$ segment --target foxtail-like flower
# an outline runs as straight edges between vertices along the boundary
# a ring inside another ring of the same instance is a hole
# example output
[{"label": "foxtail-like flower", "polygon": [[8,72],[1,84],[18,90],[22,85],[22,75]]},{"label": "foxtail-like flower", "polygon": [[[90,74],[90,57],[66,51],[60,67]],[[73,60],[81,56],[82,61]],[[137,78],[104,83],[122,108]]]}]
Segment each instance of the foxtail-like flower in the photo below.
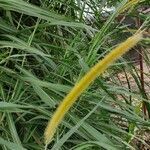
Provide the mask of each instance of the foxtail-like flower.
[{"label": "foxtail-like flower", "polygon": [[139,0],[128,0],[128,1],[124,6],[119,12],[121,13],[130,8],[131,8],[139,2],[141,1]]},{"label": "foxtail-like flower", "polygon": [[134,35],[129,38],[124,42],[119,45],[115,48],[100,61],[87,72],[87,74],[77,83],[75,85],[71,91],[69,93],[64,99],[59,106],[49,122],[47,126],[44,134],[45,138],[45,144],[48,145],[51,141],[58,126],[64,117],[65,115],[81,94],[97,77],[101,74],[116,60],[126,52],[137,44],[142,38],[142,32],[141,32]]}]

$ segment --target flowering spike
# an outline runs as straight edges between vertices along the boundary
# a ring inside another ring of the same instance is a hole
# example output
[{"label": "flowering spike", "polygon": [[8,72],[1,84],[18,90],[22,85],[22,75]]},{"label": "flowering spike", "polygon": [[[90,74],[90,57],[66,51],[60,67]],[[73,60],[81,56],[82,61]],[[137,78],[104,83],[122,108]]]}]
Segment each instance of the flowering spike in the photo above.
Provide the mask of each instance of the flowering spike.
[{"label": "flowering spike", "polygon": [[46,128],[44,135],[45,137],[45,144],[49,144],[51,141],[53,137],[57,127],[60,123],[64,117],[64,116],[68,111],[70,108],[81,94],[97,77],[101,74],[116,60],[126,52],[138,43],[142,38],[142,34],[141,32],[134,35],[129,38],[124,42],[114,49],[100,61],[94,66],[93,66],[87,74],[77,83],[75,85],[71,91],[69,93],[64,99],[61,103],[52,117]]},{"label": "flowering spike", "polygon": [[139,2],[141,1],[139,0],[128,0],[128,1],[120,11],[120,13],[121,13],[130,8],[132,8],[132,6],[134,6]]}]

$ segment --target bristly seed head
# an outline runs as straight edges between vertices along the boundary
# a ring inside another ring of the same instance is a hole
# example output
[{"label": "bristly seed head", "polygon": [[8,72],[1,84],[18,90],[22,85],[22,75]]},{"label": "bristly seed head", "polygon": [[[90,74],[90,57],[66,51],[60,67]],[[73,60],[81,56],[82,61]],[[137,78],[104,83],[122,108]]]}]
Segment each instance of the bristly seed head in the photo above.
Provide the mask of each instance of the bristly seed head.
[{"label": "bristly seed head", "polygon": [[60,123],[70,108],[75,102],[77,99],[88,86],[101,74],[116,60],[126,52],[137,44],[142,38],[142,33],[141,31],[136,34],[127,39],[127,40],[114,49],[100,61],[94,66],[93,66],[87,74],[77,83],[75,85],[71,91],[69,93],[64,99],[57,109],[56,111],[49,122],[47,126],[44,134],[45,140],[45,144],[48,145],[51,141],[55,133],[57,127]]}]

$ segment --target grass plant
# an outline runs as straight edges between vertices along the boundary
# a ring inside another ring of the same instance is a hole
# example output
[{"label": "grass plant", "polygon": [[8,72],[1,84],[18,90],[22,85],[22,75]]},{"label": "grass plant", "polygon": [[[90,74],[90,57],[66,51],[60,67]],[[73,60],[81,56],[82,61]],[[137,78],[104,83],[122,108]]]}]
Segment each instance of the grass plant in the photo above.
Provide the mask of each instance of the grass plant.
[{"label": "grass plant", "polygon": [[[65,110],[65,118],[62,111],[61,123],[50,143],[46,148],[48,150],[91,150],[105,150],[136,149],[136,145],[132,141],[136,139],[142,144],[146,143],[143,138],[139,138],[136,133],[144,129],[149,130],[150,122],[149,118],[143,114],[141,107],[141,103],[145,102],[147,110],[147,115],[150,111],[150,105],[149,100],[150,96],[149,91],[150,87],[149,82],[150,77],[149,72],[150,67],[149,47],[150,43],[149,36],[149,30],[150,18],[147,13],[138,12],[142,8],[150,5],[149,0],[142,0],[137,3],[133,3],[132,9],[127,8],[128,0],[118,1],[101,1],[89,0],[85,1],[71,0],[6,0],[0,0],[0,150],[43,150],[45,146],[44,132],[48,122],[53,116],[57,108],[65,97],[74,87],[75,83],[79,83],[83,76],[100,60],[104,60],[105,56],[110,56],[108,54],[121,43],[133,35],[136,31],[145,29],[143,40],[130,50],[139,52],[140,47],[142,51],[143,62],[145,67],[143,71],[144,81],[141,86],[140,69],[129,59],[124,55],[112,64],[112,61],[102,67],[109,67],[101,76],[94,80],[100,72],[95,74],[92,80],[85,80],[88,87],[75,103],[69,103],[71,107],[69,111]],[[140,20],[141,24],[133,27],[118,20],[119,15]],[[114,9],[111,13],[107,7],[111,9],[112,5]],[[138,37],[133,36],[137,43]],[[76,96],[80,96],[81,89]],[[48,135],[46,144],[50,140]],[[120,77],[120,72],[125,78]],[[126,11],[119,11],[124,9],[126,6]],[[94,81],[90,86],[91,81]]]}]

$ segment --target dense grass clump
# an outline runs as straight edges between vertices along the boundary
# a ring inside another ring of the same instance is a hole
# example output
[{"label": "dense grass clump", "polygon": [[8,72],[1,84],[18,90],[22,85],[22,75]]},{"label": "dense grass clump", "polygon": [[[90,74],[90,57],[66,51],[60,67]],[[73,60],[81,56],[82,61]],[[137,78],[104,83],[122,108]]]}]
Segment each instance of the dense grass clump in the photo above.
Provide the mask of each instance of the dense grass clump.
[{"label": "dense grass clump", "polygon": [[[150,110],[149,95],[150,88],[149,59],[149,46],[150,42],[148,33],[150,21],[149,14],[145,11],[150,1],[142,0],[131,0],[101,2],[91,0],[87,1],[61,0],[62,1],[52,0],[27,0],[0,0],[0,136],[0,149],[5,150],[9,149],[12,150],[41,150],[45,149],[60,150],[58,149],[66,150],[70,149],[75,150],[79,150],[83,149],[87,150],[94,149],[92,150],[106,149],[110,150],[127,149],[137,149],[136,140],[141,144],[148,147],[148,143],[136,133],[144,130],[149,131],[150,121],[149,122]],[[66,113],[65,117],[60,123],[50,144],[45,146],[44,133],[46,127],[49,119],[51,119],[56,109],[60,103],[73,87],[98,61],[103,59],[106,55],[126,39],[142,29],[143,39],[126,55],[120,58],[115,63],[111,64],[109,68],[102,76],[97,78],[89,88],[79,97],[77,102]],[[129,58],[134,51],[137,52],[138,57],[137,62]],[[124,82],[121,76],[124,76]]]}]

